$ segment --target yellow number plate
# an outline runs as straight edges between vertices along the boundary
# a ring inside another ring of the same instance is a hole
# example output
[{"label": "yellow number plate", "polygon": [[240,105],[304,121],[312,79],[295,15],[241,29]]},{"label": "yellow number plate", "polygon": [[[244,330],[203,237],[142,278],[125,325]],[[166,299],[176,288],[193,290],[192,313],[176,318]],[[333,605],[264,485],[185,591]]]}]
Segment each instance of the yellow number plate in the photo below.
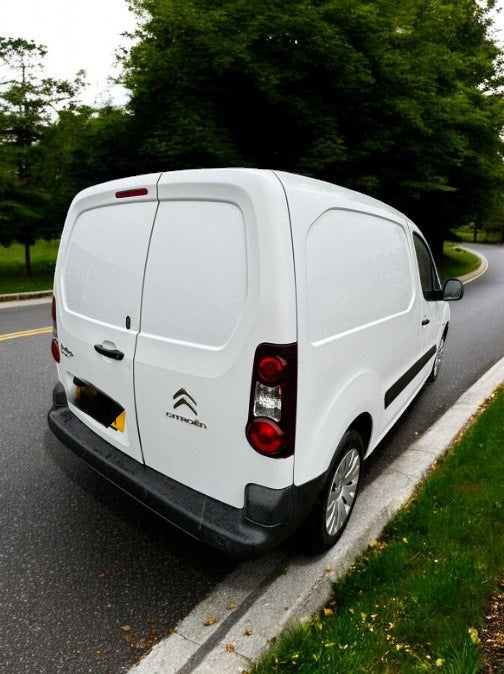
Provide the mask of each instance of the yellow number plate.
[{"label": "yellow number plate", "polygon": [[126,411],[124,410],[114,421],[111,425],[112,428],[121,432],[124,432],[125,426],[126,415]]}]

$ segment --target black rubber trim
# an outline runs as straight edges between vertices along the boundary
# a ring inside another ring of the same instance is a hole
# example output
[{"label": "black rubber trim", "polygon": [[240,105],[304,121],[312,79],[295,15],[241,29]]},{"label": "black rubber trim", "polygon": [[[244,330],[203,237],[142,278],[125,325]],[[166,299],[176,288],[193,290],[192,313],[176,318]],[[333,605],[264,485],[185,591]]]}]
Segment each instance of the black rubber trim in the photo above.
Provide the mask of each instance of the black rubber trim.
[{"label": "black rubber trim", "polygon": [[385,395],[384,401],[385,409],[395,400],[408,385],[420,372],[428,362],[436,353],[436,346],[433,346],[403,375],[389,388]]},{"label": "black rubber trim", "polygon": [[48,423],[55,436],[100,474],[134,498],[180,529],[197,539],[237,559],[252,558],[272,549],[288,538],[304,521],[316,497],[323,480],[322,476],[300,487],[291,486],[279,491],[251,483],[246,489],[246,506],[242,509],[232,507],[198,492],[138,462],[114,447],[97,435],[76,417],[68,407],[62,386],[58,383],[53,395],[54,405],[48,415]]}]

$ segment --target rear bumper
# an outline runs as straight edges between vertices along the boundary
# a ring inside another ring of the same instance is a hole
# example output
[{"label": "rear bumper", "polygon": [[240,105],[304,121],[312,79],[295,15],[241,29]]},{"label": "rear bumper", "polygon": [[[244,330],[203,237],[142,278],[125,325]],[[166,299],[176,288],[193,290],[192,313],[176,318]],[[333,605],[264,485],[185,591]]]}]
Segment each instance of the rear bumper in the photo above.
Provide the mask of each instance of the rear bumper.
[{"label": "rear bumper", "polygon": [[250,483],[246,489],[246,503],[243,509],[235,508],[200,493],[134,460],[98,436],[75,416],[68,407],[63,387],[59,383],[54,390],[53,399],[54,404],[48,415],[49,426],[60,440],[95,470],[134,498],[186,533],[232,557],[239,558],[250,558],[260,555],[278,545],[289,537],[302,523],[310,510],[320,488],[323,476],[299,487],[293,486],[277,490]]}]

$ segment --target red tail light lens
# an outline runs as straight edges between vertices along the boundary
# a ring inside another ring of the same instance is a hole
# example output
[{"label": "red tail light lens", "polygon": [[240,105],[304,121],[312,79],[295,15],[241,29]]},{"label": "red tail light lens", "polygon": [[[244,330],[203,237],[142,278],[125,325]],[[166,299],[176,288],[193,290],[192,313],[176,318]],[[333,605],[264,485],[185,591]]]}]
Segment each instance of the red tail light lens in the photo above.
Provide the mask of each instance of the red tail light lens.
[{"label": "red tail light lens", "polygon": [[294,454],[296,415],[297,389],[297,343],[283,345],[263,343],[256,350],[253,368],[249,414],[246,432],[247,438],[252,447],[260,453],[277,458],[283,458]]},{"label": "red tail light lens", "polygon": [[273,421],[259,418],[253,421],[248,428],[248,432],[249,438],[252,443],[254,448],[265,454],[273,454],[278,452],[282,446],[284,433],[280,427]]},{"label": "red tail light lens", "polygon": [[60,355],[59,343],[58,343],[57,339],[53,338],[51,344],[51,352],[53,357],[56,362],[56,363],[60,363],[61,356]]},{"label": "red tail light lens", "polygon": [[285,373],[286,367],[286,362],[284,359],[277,356],[265,356],[258,362],[258,374],[262,382],[275,384],[280,381]]},{"label": "red tail light lens", "polygon": [[51,344],[51,352],[54,359],[56,363],[60,363],[61,358],[59,344],[58,339],[56,317],[56,300],[54,295],[52,299],[52,304],[51,311],[53,322],[53,338]]}]

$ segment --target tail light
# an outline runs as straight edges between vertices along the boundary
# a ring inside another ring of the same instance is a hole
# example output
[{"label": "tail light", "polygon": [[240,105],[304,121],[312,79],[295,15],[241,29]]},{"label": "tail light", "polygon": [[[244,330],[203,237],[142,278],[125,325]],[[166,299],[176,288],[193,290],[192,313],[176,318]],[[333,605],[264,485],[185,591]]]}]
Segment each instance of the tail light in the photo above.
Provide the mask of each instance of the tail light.
[{"label": "tail light", "polygon": [[296,415],[297,387],[297,343],[286,345],[264,343],[257,347],[254,360],[249,413],[246,434],[249,443],[259,453],[277,458],[283,458],[294,454]]},{"label": "tail light", "polygon": [[56,301],[53,295],[52,302],[52,308],[51,310],[53,322],[53,338],[51,344],[51,352],[54,359],[59,364],[61,359],[58,338],[56,319]]}]

